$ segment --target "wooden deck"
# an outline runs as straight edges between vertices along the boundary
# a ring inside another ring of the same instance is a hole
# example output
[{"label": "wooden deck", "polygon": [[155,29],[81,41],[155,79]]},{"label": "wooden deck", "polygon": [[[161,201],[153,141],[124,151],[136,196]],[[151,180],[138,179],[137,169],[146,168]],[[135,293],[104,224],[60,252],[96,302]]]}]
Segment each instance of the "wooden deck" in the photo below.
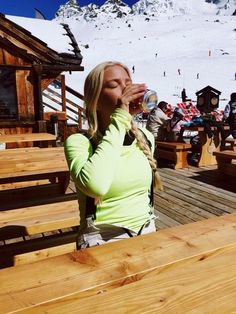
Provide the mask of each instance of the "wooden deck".
[{"label": "wooden deck", "polygon": [[157,221],[157,225],[158,229],[162,229],[175,226],[181,224],[185,224],[209,218],[215,216],[219,216],[232,213],[236,213],[236,180],[234,177],[226,176],[222,176],[217,169],[217,165],[212,166],[198,168],[196,167],[191,167],[184,169],[175,170],[166,168],[159,169],[160,174],[164,185],[164,191],[160,193],[156,193],[154,198],[155,208],[159,217]]}]

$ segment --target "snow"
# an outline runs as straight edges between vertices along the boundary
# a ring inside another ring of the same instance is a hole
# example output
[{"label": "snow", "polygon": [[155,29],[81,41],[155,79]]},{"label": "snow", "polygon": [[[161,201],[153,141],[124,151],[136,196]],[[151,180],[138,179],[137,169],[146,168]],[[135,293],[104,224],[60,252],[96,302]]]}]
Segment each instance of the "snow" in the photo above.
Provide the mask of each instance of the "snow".
[{"label": "snow", "polygon": [[60,26],[60,21],[51,21],[39,19],[34,19],[14,16],[6,15],[6,18],[17,24],[27,30],[33,35],[47,44],[49,48],[50,48],[60,53],[65,52],[69,53],[72,51],[68,51],[72,48],[69,43],[71,42],[68,36],[65,36],[66,32],[61,24]]},{"label": "snow", "polygon": [[[80,72],[66,73],[66,84],[83,94],[83,85],[85,77],[94,66],[103,61],[112,60],[121,61],[131,69],[135,64],[135,72],[132,76],[134,82],[145,82],[148,87],[157,91],[159,100],[164,100],[174,106],[181,101],[180,94],[184,87],[189,98],[196,102],[196,92],[208,85],[222,92],[219,107],[223,109],[229,99],[231,93],[236,91],[236,82],[235,78],[236,66],[236,45],[235,16],[196,15],[192,16],[183,15],[170,17],[150,17],[150,21],[145,21],[145,16],[133,16],[123,19],[106,18],[100,17],[94,21],[86,22],[85,20],[67,19],[62,22],[68,23],[79,45],[83,58],[82,64],[86,70]],[[68,51],[69,36],[62,36],[63,30],[59,21],[47,21],[36,19],[6,16],[28,30],[34,35],[47,43],[49,47],[59,52]],[[182,75],[177,74],[179,68]],[[199,72],[199,79],[196,78]],[[87,44],[90,48],[85,48]],[[166,71],[166,76],[162,75]]]},{"label": "snow", "polygon": [[[131,70],[135,64],[135,72],[132,76],[134,82],[145,82],[150,89],[156,89],[160,101],[164,100],[175,106],[181,100],[180,96],[182,89],[186,89],[188,98],[196,102],[196,92],[208,85],[213,87],[222,92],[219,107],[223,109],[229,99],[231,93],[236,91],[236,81],[234,76],[236,71],[236,45],[235,16],[183,16],[151,18],[150,21],[145,21],[145,17],[135,16],[127,20],[99,21],[87,23],[70,20],[68,22],[78,41],[83,57],[82,63],[85,68],[84,73],[74,73],[66,76],[67,83],[82,92],[84,79],[90,70],[98,63],[109,60],[117,60],[127,64]],[[83,48],[86,44],[90,45],[88,49]],[[182,71],[178,76],[178,69]],[[163,76],[165,70],[167,76]],[[199,79],[196,78],[199,72]]]}]

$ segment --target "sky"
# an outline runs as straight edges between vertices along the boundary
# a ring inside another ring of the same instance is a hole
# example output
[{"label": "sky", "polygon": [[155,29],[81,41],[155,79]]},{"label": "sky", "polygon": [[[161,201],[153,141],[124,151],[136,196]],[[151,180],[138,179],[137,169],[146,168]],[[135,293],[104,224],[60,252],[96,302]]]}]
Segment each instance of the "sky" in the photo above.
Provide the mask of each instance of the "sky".
[{"label": "sky", "polygon": [[35,17],[35,8],[41,11],[45,17],[45,18],[50,20],[54,18],[55,13],[58,9],[61,4],[64,4],[68,1],[64,0],[0,0],[0,12],[4,14],[11,15],[26,17]]},{"label": "sky", "polygon": [[[39,10],[43,14],[46,19],[50,20],[54,18],[56,12],[59,8],[59,6],[64,4],[69,0],[0,0],[0,12],[4,14],[24,17],[28,17],[35,18],[35,8]],[[80,6],[84,6],[90,3],[95,3],[99,5],[103,4],[106,0],[77,0],[77,2]],[[133,0],[124,1],[130,4],[136,2]]]}]

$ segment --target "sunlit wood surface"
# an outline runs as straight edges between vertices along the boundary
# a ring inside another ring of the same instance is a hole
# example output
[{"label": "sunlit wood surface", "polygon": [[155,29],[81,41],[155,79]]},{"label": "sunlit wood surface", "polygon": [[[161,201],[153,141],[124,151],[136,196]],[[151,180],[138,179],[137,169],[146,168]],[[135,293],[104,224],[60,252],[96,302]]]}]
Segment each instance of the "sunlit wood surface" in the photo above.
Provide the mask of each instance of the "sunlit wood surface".
[{"label": "sunlit wood surface", "polygon": [[199,222],[166,229],[150,234],[80,251],[77,251],[25,265],[18,266],[0,270],[1,289],[0,294],[1,313],[125,313],[235,313],[236,306],[236,214],[216,217]]}]

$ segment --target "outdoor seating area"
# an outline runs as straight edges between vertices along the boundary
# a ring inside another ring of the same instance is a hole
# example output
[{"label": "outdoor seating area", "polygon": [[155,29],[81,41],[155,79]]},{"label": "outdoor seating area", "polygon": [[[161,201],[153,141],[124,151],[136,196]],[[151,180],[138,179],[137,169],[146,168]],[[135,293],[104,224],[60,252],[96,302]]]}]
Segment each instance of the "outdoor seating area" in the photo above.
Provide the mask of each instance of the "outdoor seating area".
[{"label": "outdoor seating area", "polygon": [[[7,149],[0,151],[1,177],[1,197],[6,198],[1,207],[0,232],[0,279],[2,283],[0,296],[1,313],[17,312],[22,313],[39,313],[50,310],[54,313],[84,310],[88,313],[104,313],[104,302],[111,313],[119,306],[119,310],[136,311],[139,307],[144,312],[150,308],[161,313],[165,309],[173,308],[177,311],[184,306],[196,311],[206,310],[208,305],[207,299],[221,294],[221,308],[230,311],[234,305],[232,289],[236,288],[230,279],[235,271],[233,261],[235,254],[235,240],[236,212],[235,187],[232,183],[233,178],[217,180],[218,169],[216,165],[205,167],[177,167],[173,169],[163,168],[159,170],[165,191],[153,194],[158,217],[156,224],[158,232],[79,251],[76,250],[76,241],[79,222],[79,207],[74,184],[70,181],[69,174],[62,147],[50,147],[46,148],[30,147],[26,148]],[[172,154],[180,151],[184,143],[172,145]],[[195,301],[195,293],[200,289],[200,303]],[[227,269],[227,273],[222,274],[221,262]],[[173,291],[173,286],[179,298],[167,291]],[[208,289],[209,284],[219,288]],[[212,273],[210,280],[205,274]],[[224,294],[220,288],[224,284]],[[190,145],[184,144],[188,150]]]},{"label": "outdoor seating area", "polygon": [[[36,17],[29,23],[16,17],[0,14],[0,251],[0,314],[21,313],[62,313],[108,314],[139,313],[236,313],[236,184],[236,141],[232,121],[236,123],[236,110],[233,119],[224,115],[225,111],[219,108],[220,101],[225,101],[230,87],[221,86],[223,93],[208,85],[196,92],[199,87],[207,82],[206,68],[191,69],[189,51],[170,59],[172,51],[163,58],[162,43],[153,35],[138,36],[140,41],[158,45],[153,65],[148,53],[145,62],[128,54],[114,37],[119,62],[104,62],[92,70],[93,65],[103,57],[103,49],[98,54],[93,43],[105,38],[102,33],[94,38],[94,27],[90,27],[80,39],[79,34],[93,14],[81,14],[80,5],[70,0],[67,4],[67,23],[59,17],[56,22]],[[124,44],[125,34],[133,31],[142,19],[118,4],[116,23],[132,14],[133,23],[124,28],[118,26]],[[149,129],[148,122],[157,108],[158,129]],[[158,22],[161,30],[164,19],[146,17],[142,25]],[[180,49],[190,36],[179,36],[181,27],[174,25],[176,38],[181,38]],[[131,71],[138,78],[143,65],[147,74],[140,83],[131,77]],[[220,58],[221,50],[212,47],[213,55],[206,64]],[[173,60],[181,60],[186,59],[175,73]],[[70,25],[69,15],[76,12],[79,7],[79,18],[75,17]],[[129,54],[138,42],[128,40]],[[236,93],[232,93],[228,105],[236,104]],[[96,32],[105,30],[104,25],[95,23]],[[134,123],[150,131],[154,136],[142,129],[138,130]],[[109,26],[113,37],[115,33],[109,17]],[[133,64],[123,65],[123,60],[132,60]],[[168,18],[168,25],[180,18]],[[84,24],[74,33],[76,23]],[[80,93],[85,76],[83,95]],[[68,140],[70,134],[78,134]],[[224,60],[233,57],[225,55]]]}]

